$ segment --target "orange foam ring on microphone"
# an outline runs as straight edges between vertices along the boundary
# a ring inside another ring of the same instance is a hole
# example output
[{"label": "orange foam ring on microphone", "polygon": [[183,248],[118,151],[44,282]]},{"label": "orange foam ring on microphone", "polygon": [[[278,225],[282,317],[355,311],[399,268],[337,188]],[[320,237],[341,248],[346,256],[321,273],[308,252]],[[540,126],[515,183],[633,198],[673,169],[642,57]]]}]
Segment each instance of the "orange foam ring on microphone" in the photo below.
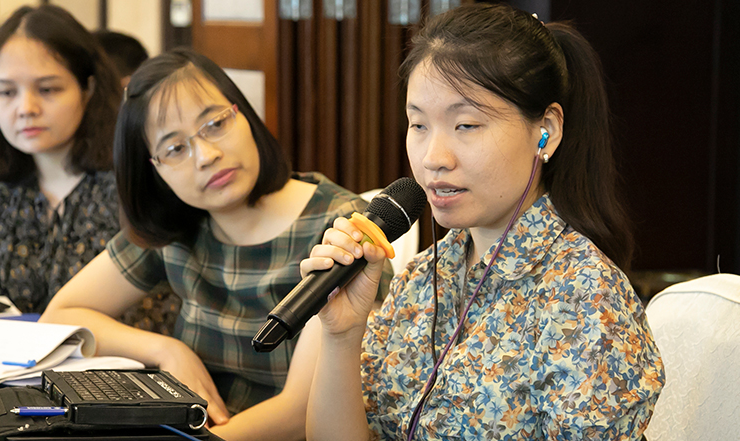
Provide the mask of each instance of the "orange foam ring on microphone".
[{"label": "orange foam ring on microphone", "polygon": [[394,250],[383,231],[374,223],[360,213],[354,212],[349,220],[354,225],[364,233],[370,241],[384,250],[387,257],[390,258],[394,258],[395,254]]}]

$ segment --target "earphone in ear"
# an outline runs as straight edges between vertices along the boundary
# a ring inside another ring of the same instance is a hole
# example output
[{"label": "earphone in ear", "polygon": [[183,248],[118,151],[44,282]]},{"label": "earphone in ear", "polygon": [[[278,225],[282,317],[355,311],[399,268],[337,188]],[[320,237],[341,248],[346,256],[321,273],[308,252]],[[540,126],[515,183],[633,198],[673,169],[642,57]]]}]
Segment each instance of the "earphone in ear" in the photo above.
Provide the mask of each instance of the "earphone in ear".
[{"label": "earphone in ear", "polygon": [[542,136],[538,143],[538,148],[540,149],[544,148],[547,144],[550,135],[544,127],[540,127],[540,129]]},{"label": "earphone in ear", "polygon": [[[540,129],[542,136],[538,143],[538,153],[546,146],[549,139],[549,133],[544,127],[540,127]],[[548,163],[549,161],[549,156],[546,152],[542,155],[542,159],[544,163]]]}]

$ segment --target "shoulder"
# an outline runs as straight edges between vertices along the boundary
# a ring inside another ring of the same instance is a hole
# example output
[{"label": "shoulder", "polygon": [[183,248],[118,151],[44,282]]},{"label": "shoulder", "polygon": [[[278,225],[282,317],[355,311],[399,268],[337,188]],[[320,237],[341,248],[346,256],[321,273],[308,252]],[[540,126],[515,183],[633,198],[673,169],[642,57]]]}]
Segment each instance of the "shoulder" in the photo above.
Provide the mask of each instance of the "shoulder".
[{"label": "shoulder", "polygon": [[341,215],[363,210],[368,204],[360,196],[343,187],[335,183],[322,174],[317,172],[310,172],[306,173],[295,173],[292,178],[316,184],[316,189],[313,197],[306,208],[306,212],[313,213],[321,212]]},{"label": "shoulder", "polygon": [[6,204],[9,200],[11,194],[11,190],[5,182],[0,182],[0,206]]},{"label": "shoulder", "polygon": [[625,273],[588,238],[568,226],[553,245],[544,260],[539,285],[539,291],[544,296],[543,300],[555,310],[564,311],[570,308],[563,308],[564,303],[578,308],[585,305],[594,311],[602,311],[621,312],[627,314],[642,314],[644,310]]},{"label": "shoulder", "polygon": [[99,171],[95,172],[88,173],[88,179],[92,186],[97,187],[102,189],[111,190],[115,191],[116,187],[116,181],[114,172],[110,171]]},{"label": "shoulder", "polygon": [[550,249],[546,258],[547,271],[571,271],[586,270],[591,268],[600,270],[607,274],[614,274],[626,278],[621,269],[602,251],[587,237],[569,226],[564,229],[560,235],[555,241]]},{"label": "shoulder", "polygon": [[39,197],[40,193],[37,182],[34,178],[25,180],[19,183],[14,183],[0,182],[0,214],[4,218],[2,222],[7,222],[6,215],[13,217],[17,215],[27,207],[32,207],[35,200]]},{"label": "shoulder", "polygon": [[4,182],[0,181],[0,201],[2,201],[12,197],[15,195],[24,194],[30,191],[37,195],[38,191],[38,186],[37,182],[35,178],[29,178],[22,182],[16,183],[12,183]]}]

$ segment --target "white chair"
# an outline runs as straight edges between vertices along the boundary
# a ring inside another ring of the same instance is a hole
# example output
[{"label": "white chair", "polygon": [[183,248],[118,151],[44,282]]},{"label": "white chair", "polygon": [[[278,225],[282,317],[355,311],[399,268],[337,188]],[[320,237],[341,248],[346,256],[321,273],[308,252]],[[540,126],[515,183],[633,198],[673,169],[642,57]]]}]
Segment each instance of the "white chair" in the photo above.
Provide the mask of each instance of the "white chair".
[{"label": "white chair", "polygon": [[[417,220],[412,226],[409,231],[392,243],[395,253],[395,257],[390,259],[395,274],[402,272],[405,268],[407,264],[419,251],[419,226]],[[369,202],[374,196],[382,191],[382,189],[373,189],[359,194],[362,198]]]},{"label": "white chair", "polygon": [[665,366],[666,384],[657,402],[655,411],[646,433],[647,441],[715,441],[740,440],[740,349],[740,276],[728,274],[716,274],[673,285],[655,295],[646,308],[647,317]]}]

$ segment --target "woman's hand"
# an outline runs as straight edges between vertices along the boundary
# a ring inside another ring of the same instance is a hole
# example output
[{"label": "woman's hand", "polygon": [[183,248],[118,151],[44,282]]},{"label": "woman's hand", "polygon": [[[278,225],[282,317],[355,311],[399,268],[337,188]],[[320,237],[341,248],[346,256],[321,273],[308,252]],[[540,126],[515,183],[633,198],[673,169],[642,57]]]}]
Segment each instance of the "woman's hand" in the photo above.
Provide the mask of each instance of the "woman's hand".
[{"label": "woman's hand", "polygon": [[314,246],[309,258],[303,260],[300,265],[301,273],[304,278],[310,271],[330,269],[336,262],[347,266],[356,259],[363,257],[369,262],[365,268],[347,285],[332,298],[319,314],[325,332],[340,334],[358,328],[363,332],[369,312],[372,308],[382,274],[385,254],[383,249],[369,242],[359,245],[364,234],[346,218],[340,217],[335,220],[332,227],[326,231],[321,244]]},{"label": "woman's hand", "polygon": [[228,422],[229,414],[208,371],[200,359],[192,350],[179,340],[169,339],[166,350],[162,351],[163,356],[159,364],[159,368],[170,373],[195,393],[208,402],[207,408],[210,425],[219,425]]}]

